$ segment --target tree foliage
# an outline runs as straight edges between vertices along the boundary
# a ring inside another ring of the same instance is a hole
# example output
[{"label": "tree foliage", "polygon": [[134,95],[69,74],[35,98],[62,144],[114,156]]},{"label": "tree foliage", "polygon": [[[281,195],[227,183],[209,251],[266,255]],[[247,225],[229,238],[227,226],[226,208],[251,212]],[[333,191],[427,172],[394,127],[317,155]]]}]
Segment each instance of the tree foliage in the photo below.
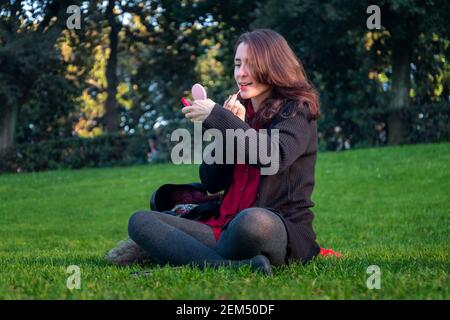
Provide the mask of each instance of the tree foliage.
[{"label": "tree foliage", "polygon": [[[155,136],[167,141],[171,131],[181,126],[190,127],[180,111],[180,97],[188,95],[193,82],[201,82],[207,87],[209,96],[220,103],[236,90],[233,75],[233,48],[239,34],[255,28],[271,28],[281,33],[288,41],[303,63],[308,74],[320,93],[322,110],[319,126],[320,145],[324,149],[337,150],[360,146],[448,140],[450,131],[447,124],[450,96],[449,31],[450,11],[445,0],[339,1],[286,0],[281,4],[276,0],[242,1],[184,0],[180,1],[156,0],[101,1],[11,0],[0,2],[0,150],[14,150],[14,146],[76,136],[90,138],[113,133],[126,136],[140,135]],[[366,8],[373,3],[381,8],[381,30],[368,30]],[[81,29],[69,30],[66,25],[67,7],[75,4],[81,7]]]}]

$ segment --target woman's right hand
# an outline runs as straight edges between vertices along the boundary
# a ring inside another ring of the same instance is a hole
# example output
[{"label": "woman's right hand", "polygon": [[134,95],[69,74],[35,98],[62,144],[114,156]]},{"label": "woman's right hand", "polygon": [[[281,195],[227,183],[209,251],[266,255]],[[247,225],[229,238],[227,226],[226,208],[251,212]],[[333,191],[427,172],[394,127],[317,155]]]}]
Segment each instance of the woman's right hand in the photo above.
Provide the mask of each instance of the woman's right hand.
[{"label": "woman's right hand", "polygon": [[229,110],[243,121],[245,121],[246,108],[245,110],[245,108],[237,98],[238,94],[236,94],[229,96],[229,97],[225,102],[223,106],[225,108]]}]

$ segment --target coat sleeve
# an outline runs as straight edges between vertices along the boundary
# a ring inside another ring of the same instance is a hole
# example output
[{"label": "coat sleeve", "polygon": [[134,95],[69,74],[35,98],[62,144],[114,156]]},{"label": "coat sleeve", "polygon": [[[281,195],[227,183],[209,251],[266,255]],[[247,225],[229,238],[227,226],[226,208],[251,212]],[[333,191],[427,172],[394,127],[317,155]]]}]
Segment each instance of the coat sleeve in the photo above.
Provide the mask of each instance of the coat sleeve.
[{"label": "coat sleeve", "polygon": [[[236,152],[244,152],[245,159],[256,159],[256,163],[249,163],[261,167],[266,167],[270,165],[266,159],[261,158],[271,154],[271,161],[277,161],[278,171],[281,172],[288,168],[296,159],[306,152],[310,144],[312,128],[311,123],[307,118],[307,114],[303,111],[296,114],[295,116],[283,118],[266,131],[257,131],[251,128],[248,124],[237,117],[230,111],[217,104],[213,108],[210,114],[205,120],[202,126],[206,129],[213,128],[219,129],[225,138],[227,129],[234,129],[235,133],[239,131],[246,138],[234,139],[234,145]],[[266,152],[258,152],[259,146],[266,146]],[[279,139],[271,139],[271,136],[275,134],[277,132]],[[272,156],[273,152],[278,152],[278,158]],[[248,144],[245,140],[248,139]],[[242,129],[237,131],[236,129]]]},{"label": "coat sleeve", "polygon": [[[200,179],[202,183],[208,192],[213,194],[221,191],[225,189],[229,180],[233,174],[233,164],[225,164],[211,163],[211,161],[205,162],[206,159],[203,159],[201,166],[200,164],[199,173]],[[215,157],[215,154],[210,155]],[[211,143],[216,143],[215,141]]]}]

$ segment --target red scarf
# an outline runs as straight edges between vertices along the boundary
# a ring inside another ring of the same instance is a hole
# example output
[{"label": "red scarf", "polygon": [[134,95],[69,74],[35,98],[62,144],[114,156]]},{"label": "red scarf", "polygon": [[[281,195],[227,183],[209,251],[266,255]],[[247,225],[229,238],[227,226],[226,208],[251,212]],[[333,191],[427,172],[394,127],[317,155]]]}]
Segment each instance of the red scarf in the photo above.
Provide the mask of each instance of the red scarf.
[{"label": "red scarf", "polygon": [[[221,216],[225,218],[225,220],[229,220],[242,210],[253,206],[255,202],[259,184],[260,174],[260,170],[258,167],[246,164],[235,164],[232,183],[224,197],[220,210]],[[250,99],[246,109],[249,122],[250,123],[255,114]],[[254,129],[258,130],[260,128],[253,126]]]}]

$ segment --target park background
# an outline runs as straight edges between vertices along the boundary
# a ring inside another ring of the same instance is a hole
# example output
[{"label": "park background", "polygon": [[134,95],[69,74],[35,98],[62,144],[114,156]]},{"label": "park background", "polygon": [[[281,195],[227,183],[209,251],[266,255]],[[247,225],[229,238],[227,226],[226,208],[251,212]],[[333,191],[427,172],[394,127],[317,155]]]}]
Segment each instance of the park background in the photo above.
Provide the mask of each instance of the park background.
[{"label": "park background", "polygon": [[[450,78],[450,8],[447,1],[394,0],[390,1],[287,0],[243,1],[94,1],[10,0],[0,2],[0,174],[0,270],[0,298],[276,298],[449,298],[449,242]],[[132,212],[148,208],[148,197],[160,184],[198,181],[197,165],[176,166],[170,163],[171,131],[182,127],[192,130],[192,125],[182,117],[180,98],[188,95],[193,82],[203,83],[213,101],[222,102],[236,89],[233,77],[233,45],[240,33],[260,27],[275,29],[284,36],[302,61],[308,75],[320,93],[322,114],[318,121],[320,151],[317,166],[317,184],[313,197],[319,243],[344,253],[343,259],[320,259],[306,266],[295,266],[278,270],[274,279],[265,279],[244,271],[200,274],[199,270],[156,268],[146,277],[130,278],[130,273],[141,267],[122,268],[106,265],[104,253],[126,235],[126,221]],[[84,275],[81,290],[67,290],[65,269],[72,264],[80,266]],[[383,273],[382,290],[368,290],[366,268],[372,264],[379,265]],[[367,29],[368,6],[378,4],[381,14],[381,29]],[[77,5],[81,10],[80,28],[69,29],[67,7]]]}]

